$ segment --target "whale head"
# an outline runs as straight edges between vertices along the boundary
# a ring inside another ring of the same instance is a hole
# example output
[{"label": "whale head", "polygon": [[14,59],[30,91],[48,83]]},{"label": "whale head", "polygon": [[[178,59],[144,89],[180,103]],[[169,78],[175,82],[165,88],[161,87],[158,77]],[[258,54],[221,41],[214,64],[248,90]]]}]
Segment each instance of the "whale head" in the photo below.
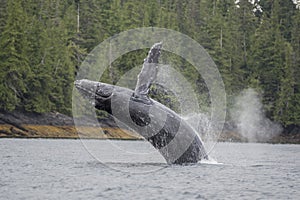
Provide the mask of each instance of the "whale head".
[{"label": "whale head", "polygon": [[90,101],[95,107],[95,108],[106,111],[111,114],[111,105],[110,107],[111,98],[114,92],[114,87],[115,86],[104,83],[94,81],[86,80],[88,79],[84,79],[80,80],[75,80],[74,84],[76,88],[82,96]]},{"label": "whale head", "polygon": [[76,80],[74,83],[75,86],[80,93],[80,94],[86,98],[93,99],[91,98],[100,99],[106,99],[110,98],[113,92],[115,86],[104,83],[94,81],[86,80],[88,79],[83,79],[81,80]]}]

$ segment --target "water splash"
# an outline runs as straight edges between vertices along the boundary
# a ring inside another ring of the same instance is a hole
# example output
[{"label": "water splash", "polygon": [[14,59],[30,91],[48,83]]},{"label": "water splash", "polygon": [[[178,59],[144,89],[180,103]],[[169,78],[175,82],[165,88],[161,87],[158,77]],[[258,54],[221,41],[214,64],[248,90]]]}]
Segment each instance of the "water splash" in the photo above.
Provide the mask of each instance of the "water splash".
[{"label": "water splash", "polygon": [[182,117],[197,133],[200,138],[203,142],[208,155],[209,155],[209,160],[213,159],[210,155],[218,141],[219,135],[219,133],[215,131],[215,129],[213,126],[214,124],[211,119],[209,115],[204,113],[191,113]]},{"label": "water splash", "polygon": [[182,117],[198,134],[203,141],[205,141],[209,139],[209,132],[211,132],[211,123],[210,119],[206,114],[200,113],[192,113]]},{"label": "water splash", "polygon": [[281,133],[282,127],[278,124],[272,121],[266,117],[260,97],[258,93],[254,89],[250,88],[241,92],[241,94],[235,98],[235,105],[231,111],[231,115],[237,127],[237,131],[250,142],[264,142]]},{"label": "water splash", "polygon": [[209,155],[208,159],[203,159],[199,162],[202,164],[215,165],[224,165],[224,163],[221,163],[216,160],[210,156]]}]

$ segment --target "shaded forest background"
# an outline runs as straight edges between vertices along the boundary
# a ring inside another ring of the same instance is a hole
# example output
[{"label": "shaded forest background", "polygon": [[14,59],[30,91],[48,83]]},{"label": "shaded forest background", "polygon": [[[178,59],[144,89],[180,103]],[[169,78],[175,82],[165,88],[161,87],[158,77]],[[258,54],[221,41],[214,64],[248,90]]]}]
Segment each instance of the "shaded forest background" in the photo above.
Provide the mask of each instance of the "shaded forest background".
[{"label": "shaded forest background", "polygon": [[[261,92],[264,107],[267,112],[268,117],[280,123],[284,126],[293,125],[300,125],[300,13],[299,6],[293,0],[255,0],[251,3],[246,0],[138,0],[30,0],[0,0],[0,109],[6,111],[16,110],[43,113],[55,111],[71,115],[71,98],[74,79],[79,66],[89,52],[102,41],[120,32],[134,28],[143,27],[159,27],[173,29],[189,36],[202,45],[213,58],[218,67],[224,81],[228,97],[228,108],[232,105],[233,97],[240,93],[243,89],[251,87]],[[113,64],[112,71],[106,73],[102,80],[109,83],[115,83],[123,73],[134,67],[133,60],[142,61],[146,54],[133,51],[130,55],[118,60]],[[182,69],[185,75],[196,84],[201,95],[202,79],[191,70],[186,69],[183,63]]]}]

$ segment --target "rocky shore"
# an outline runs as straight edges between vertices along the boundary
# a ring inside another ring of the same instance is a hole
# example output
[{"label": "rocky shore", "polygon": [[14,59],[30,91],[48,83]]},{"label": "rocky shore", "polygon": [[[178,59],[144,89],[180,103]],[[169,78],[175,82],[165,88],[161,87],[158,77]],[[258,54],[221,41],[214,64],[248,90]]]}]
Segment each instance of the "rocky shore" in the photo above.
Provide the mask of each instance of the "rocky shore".
[{"label": "rocky shore", "polygon": [[[90,139],[111,139],[138,140],[143,138],[131,131],[118,128],[113,119],[107,118],[99,119],[99,124],[97,125],[86,123],[76,129],[74,123],[73,118],[59,113],[52,113],[42,114],[22,112],[0,112],[0,138],[64,138],[77,139],[81,138]],[[288,127],[283,133],[266,142],[271,143],[281,143],[300,144],[300,127]],[[225,128],[218,141],[225,142],[246,142],[248,141],[236,132]]]},{"label": "rocky shore", "polygon": [[42,114],[22,112],[0,112],[0,138],[64,138],[77,139],[81,138],[90,139],[127,139],[132,140],[141,139],[139,136],[127,130],[117,128],[113,120],[111,119],[100,119],[98,125],[89,124],[80,126],[76,128],[74,124],[73,118],[59,113],[50,113]]}]

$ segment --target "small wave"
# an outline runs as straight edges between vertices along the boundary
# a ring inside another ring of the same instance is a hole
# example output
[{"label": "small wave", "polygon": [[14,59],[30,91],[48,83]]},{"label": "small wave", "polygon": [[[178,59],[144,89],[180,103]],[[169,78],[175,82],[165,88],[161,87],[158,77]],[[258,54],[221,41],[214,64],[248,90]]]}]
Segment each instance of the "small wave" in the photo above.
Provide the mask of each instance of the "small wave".
[{"label": "small wave", "polygon": [[199,163],[203,164],[216,165],[224,165],[224,163],[221,163],[210,157],[207,159],[202,159]]},{"label": "small wave", "polygon": [[100,168],[108,170],[112,170],[118,172],[123,172],[133,174],[143,174],[152,173],[163,169],[168,167],[170,166],[165,163],[160,163],[150,162],[146,163],[136,162],[137,163],[131,162],[103,162],[103,163],[95,161],[96,162],[88,162],[87,165],[92,168]]},{"label": "small wave", "polygon": [[146,161],[145,163],[139,162],[106,162],[103,164],[108,165],[112,165],[126,167],[164,167],[169,166],[165,163],[161,163],[149,162],[147,163]]},{"label": "small wave", "polygon": [[250,165],[250,167],[264,167],[264,165],[260,164],[253,164],[255,165]]}]

